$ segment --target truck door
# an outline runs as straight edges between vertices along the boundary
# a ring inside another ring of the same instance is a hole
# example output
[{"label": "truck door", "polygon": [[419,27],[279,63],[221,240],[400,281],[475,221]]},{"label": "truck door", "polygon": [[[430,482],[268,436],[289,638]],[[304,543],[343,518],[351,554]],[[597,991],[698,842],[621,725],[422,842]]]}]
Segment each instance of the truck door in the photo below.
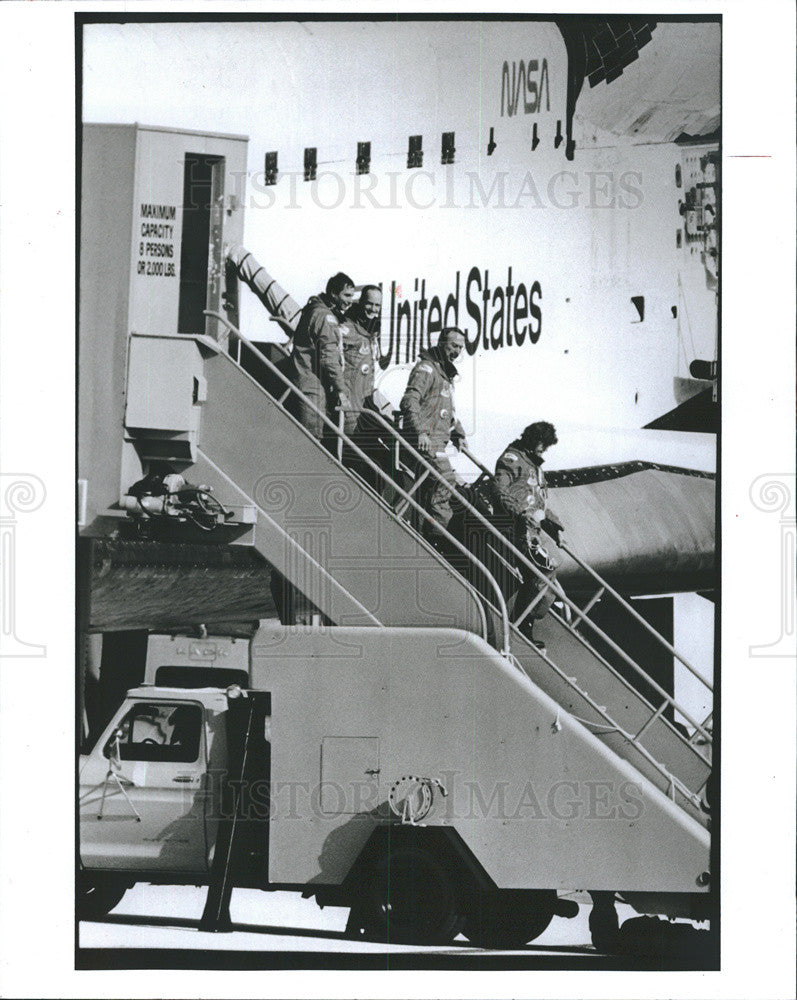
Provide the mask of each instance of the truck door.
[{"label": "truck door", "polygon": [[204,710],[199,702],[154,699],[129,701],[120,717],[113,721],[82,766],[80,780],[81,859],[90,868],[184,871],[207,871],[207,852],[204,817],[207,773]]}]

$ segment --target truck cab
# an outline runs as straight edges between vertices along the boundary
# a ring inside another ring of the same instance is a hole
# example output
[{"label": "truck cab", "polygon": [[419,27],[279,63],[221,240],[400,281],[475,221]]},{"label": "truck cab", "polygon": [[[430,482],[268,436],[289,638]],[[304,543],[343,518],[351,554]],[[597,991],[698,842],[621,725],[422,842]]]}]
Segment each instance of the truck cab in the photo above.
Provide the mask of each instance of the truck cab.
[{"label": "truck cab", "polygon": [[207,776],[226,765],[224,723],[228,697],[218,688],[193,689],[145,686],[131,690],[91,752],[80,760],[81,860],[86,869],[208,874],[214,835],[211,823],[213,790]]},{"label": "truck cab", "polygon": [[573,915],[578,907],[558,894],[581,886],[600,892],[619,890],[629,902],[638,894],[670,914],[693,916],[707,900],[709,839],[703,827],[650,781],[616,755],[483,639],[458,629],[262,626],[249,643],[249,686],[190,687],[191,665],[181,686],[142,685],[131,690],[80,767],[81,911],[106,912],[135,881],[206,884],[217,903],[236,886],[299,891],[325,904],[351,907],[351,925],[381,940],[433,943],[450,942],[461,929],[475,943],[523,944],[542,932],[555,915]]}]

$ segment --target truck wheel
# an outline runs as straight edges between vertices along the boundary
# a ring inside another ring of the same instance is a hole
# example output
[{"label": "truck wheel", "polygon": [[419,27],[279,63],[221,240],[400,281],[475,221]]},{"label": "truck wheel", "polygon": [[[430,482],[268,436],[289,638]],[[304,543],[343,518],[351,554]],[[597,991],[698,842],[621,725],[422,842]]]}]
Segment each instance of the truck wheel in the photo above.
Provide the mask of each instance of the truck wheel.
[{"label": "truck wheel", "polygon": [[76,890],[76,906],[78,919],[96,919],[109,913],[121,900],[129,886],[125,883],[104,875],[81,872],[78,876]]},{"label": "truck wheel", "polygon": [[444,944],[452,942],[461,929],[464,921],[454,880],[446,867],[428,850],[413,847],[399,849],[380,859],[373,868],[367,881],[365,897],[357,907],[357,913],[367,935],[389,942],[415,944]]},{"label": "truck wheel", "polygon": [[543,933],[555,914],[557,896],[555,891],[496,890],[481,893],[472,900],[471,910],[465,920],[464,933],[470,942],[478,947],[489,948],[519,948]]}]

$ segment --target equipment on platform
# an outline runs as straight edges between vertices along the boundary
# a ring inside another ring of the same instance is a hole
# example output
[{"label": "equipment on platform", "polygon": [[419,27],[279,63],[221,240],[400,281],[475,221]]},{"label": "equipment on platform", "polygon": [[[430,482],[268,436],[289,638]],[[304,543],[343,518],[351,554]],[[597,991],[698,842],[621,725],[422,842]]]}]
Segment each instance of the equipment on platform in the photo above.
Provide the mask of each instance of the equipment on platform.
[{"label": "equipment on platform", "polygon": [[195,486],[187,482],[177,473],[147,475],[132,486],[122,500],[122,506],[132,517],[144,522],[157,518],[172,519],[179,523],[189,522],[206,533],[212,531],[219,525],[230,521],[235,513],[226,509],[212,494],[212,487],[203,485]]}]

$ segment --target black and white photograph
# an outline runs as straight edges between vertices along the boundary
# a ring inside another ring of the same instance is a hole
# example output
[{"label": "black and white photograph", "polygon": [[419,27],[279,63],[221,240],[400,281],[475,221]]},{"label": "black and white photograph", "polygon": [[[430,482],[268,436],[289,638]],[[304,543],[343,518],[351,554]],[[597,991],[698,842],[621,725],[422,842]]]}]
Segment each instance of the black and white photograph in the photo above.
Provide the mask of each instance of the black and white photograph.
[{"label": "black and white photograph", "polygon": [[[687,985],[665,995],[782,996],[787,972],[755,994],[743,981],[703,994],[729,967],[733,935],[771,917],[783,942],[783,908],[755,902],[754,882],[788,889],[793,924],[793,874],[776,864],[793,835],[793,787],[768,783],[768,756],[793,775],[795,605],[793,452],[769,458],[767,400],[779,408],[780,441],[794,439],[793,294],[740,272],[740,198],[778,235],[747,242],[745,257],[777,256],[793,286],[794,114],[768,147],[764,127],[738,128],[760,80],[739,72],[739,25],[723,6],[483,12],[123,6],[66,5],[58,36],[75,70],[51,109],[73,146],[37,142],[36,169],[66,170],[75,264],[27,240],[28,308],[10,304],[2,348],[25,315],[34,368],[60,370],[58,400],[34,389],[30,461],[3,467],[3,632],[8,704],[26,700],[54,668],[55,638],[28,613],[15,572],[34,558],[37,510],[61,503],[63,588],[60,722],[24,739],[45,754],[34,778],[40,793],[58,761],[59,891],[64,897],[59,956],[74,976],[140,976],[158,970],[204,977],[134,995],[238,995],[213,975],[292,974],[310,978],[255,987],[258,995],[538,995],[557,974],[581,976],[578,995],[659,995],[668,975]],[[41,422],[63,441],[63,482],[37,463]],[[55,354],[29,306],[49,312],[61,283],[67,290]],[[785,293],[790,302],[777,332],[766,299]],[[756,297],[759,325],[744,326],[737,301]],[[755,611],[761,577],[772,585],[766,612]],[[396,976],[449,976],[426,988]],[[780,230],[775,188],[789,183]],[[346,985],[352,972],[372,975],[372,987]],[[731,894],[746,863],[747,897]],[[121,982],[96,995],[131,995]]]}]

